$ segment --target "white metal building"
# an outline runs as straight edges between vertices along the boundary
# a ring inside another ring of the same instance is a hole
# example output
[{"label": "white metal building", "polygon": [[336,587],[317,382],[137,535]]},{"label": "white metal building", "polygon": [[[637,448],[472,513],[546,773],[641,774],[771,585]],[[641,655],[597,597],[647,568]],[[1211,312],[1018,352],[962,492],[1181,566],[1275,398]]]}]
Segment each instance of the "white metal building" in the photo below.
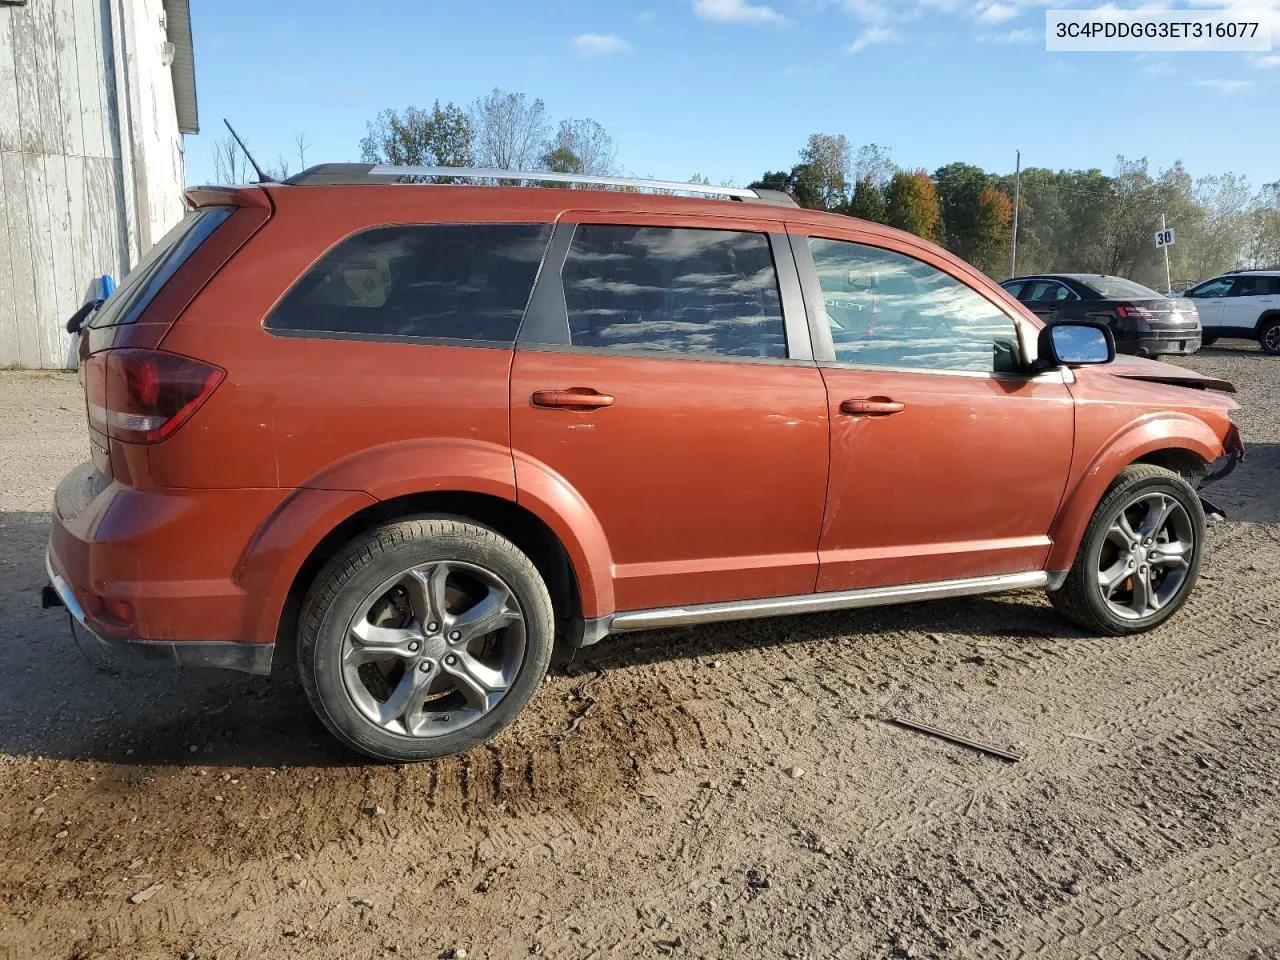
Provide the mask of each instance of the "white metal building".
[{"label": "white metal building", "polygon": [[108,273],[119,280],[146,249],[182,216],[184,177],[183,134],[198,132],[193,52],[188,0],[0,0],[0,366],[60,368],[73,365],[71,340],[63,325],[85,300],[97,277]]}]

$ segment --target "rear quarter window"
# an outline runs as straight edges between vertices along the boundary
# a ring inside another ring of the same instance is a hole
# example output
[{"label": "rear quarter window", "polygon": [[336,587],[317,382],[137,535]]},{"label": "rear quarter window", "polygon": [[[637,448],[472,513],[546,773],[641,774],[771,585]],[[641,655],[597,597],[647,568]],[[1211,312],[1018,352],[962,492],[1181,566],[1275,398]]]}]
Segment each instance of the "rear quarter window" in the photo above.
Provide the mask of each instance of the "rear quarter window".
[{"label": "rear quarter window", "polygon": [[277,332],[500,343],[513,344],[551,232],[551,224],[436,224],[378,227],[344,239],[301,277],[266,319],[266,328]]}]

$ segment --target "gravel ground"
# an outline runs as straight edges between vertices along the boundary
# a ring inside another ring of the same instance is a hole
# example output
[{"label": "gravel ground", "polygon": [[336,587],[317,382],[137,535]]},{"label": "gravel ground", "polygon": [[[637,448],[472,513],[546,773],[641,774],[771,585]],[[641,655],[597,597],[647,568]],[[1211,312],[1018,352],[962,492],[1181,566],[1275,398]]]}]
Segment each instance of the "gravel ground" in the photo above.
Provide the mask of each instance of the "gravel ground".
[{"label": "gravel ground", "polygon": [[[1280,583],[1280,361],[1241,345],[1205,351],[1185,363],[1237,382],[1250,460],[1213,492],[1232,518],[1212,526],[1205,575],[1187,610],[1150,636],[1094,639],[1061,623],[1037,593],[663,632],[607,641],[549,680],[527,714],[494,744],[467,757],[409,767],[364,765],[328,740],[292,683],[205,672],[175,673],[78,655],[62,613],[39,609],[47,508],[57,479],[87,454],[82,401],[72,375],[0,372],[0,805],[0,957],[123,958],[472,956],[1049,957],[1280,958]],[[1026,754],[1011,764],[883,723],[885,715],[915,718]]]}]

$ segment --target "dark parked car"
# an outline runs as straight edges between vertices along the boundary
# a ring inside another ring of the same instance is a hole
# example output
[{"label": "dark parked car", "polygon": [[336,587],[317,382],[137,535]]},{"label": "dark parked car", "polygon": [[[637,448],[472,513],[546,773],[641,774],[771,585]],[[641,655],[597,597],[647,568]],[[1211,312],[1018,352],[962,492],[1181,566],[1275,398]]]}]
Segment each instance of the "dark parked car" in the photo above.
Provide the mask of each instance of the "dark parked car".
[{"label": "dark parked car", "polygon": [[1114,276],[1083,274],[1057,274],[1011,278],[1000,285],[1049,324],[1065,320],[1102,322],[1112,329],[1118,352],[1143,356],[1195,353],[1201,345],[1202,331],[1196,304],[1184,298],[1172,298],[1130,280]]}]

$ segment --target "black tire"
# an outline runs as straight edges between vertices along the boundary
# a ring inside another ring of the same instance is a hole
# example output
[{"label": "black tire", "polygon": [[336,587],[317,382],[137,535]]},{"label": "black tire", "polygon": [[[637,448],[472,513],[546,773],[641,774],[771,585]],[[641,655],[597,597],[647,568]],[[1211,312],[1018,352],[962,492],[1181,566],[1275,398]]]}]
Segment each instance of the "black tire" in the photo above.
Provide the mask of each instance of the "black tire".
[{"label": "black tire", "polygon": [[1280,317],[1271,317],[1260,325],[1258,339],[1263,351],[1270,355],[1280,355]]},{"label": "black tire", "polygon": [[[463,753],[492,739],[522,712],[546,674],[554,645],[554,611],[547,587],[532,562],[514,544],[491,529],[453,516],[427,515],[393,522],[363,533],[329,560],[311,586],[300,613],[297,645],[299,673],[303,689],[318,718],[334,736],[351,748],[377,760],[411,762]],[[461,729],[437,735],[415,736],[384,729],[361,712],[348,691],[341,662],[348,631],[362,604],[389,579],[421,565],[444,562],[469,565],[492,573],[513,595],[523,618],[522,659],[507,690],[496,704]]]},{"label": "black tire", "polygon": [[1215,336],[1208,336],[1202,338],[1202,346],[1208,347],[1213,346],[1217,342],[1219,338]]},{"label": "black tire", "polygon": [[[1194,590],[1204,552],[1205,517],[1198,495],[1186,480],[1172,471],[1154,465],[1140,464],[1126,468],[1107,491],[1090,521],[1074,562],[1062,587],[1049,592],[1049,599],[1059,614],[1078,626],[1095,633],[1122,635],[1147,632],[1174,615]],[[1162,493],[1174,499],[1183,509],[1190,527],[1194,548],[1183,579],[1174,596],[1152,615],[1134,619],[1119,616],[1104,598],[1099,582],[1100,560],[1112,526],[1121,512],[1152,493]]]}]

